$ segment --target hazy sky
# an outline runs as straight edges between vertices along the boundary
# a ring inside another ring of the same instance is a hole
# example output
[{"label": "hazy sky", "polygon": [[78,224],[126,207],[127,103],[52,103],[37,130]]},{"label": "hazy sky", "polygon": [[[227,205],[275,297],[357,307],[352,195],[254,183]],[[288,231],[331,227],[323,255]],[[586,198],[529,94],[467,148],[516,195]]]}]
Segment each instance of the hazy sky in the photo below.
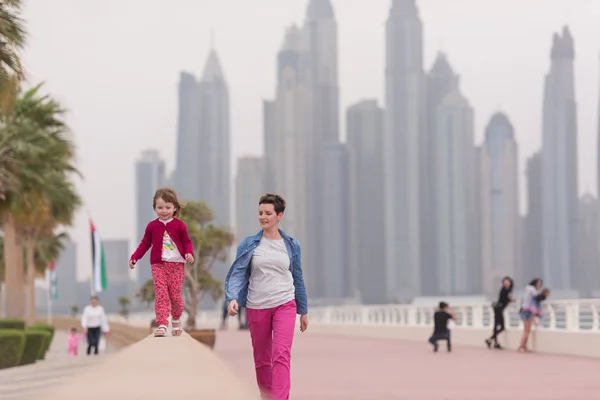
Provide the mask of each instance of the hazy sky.
[{"label": "hazy sky", "polygon": [[[230,89],[233,167],[240,155],[262,155],[262,100],[274,97],[276,54],[282,42],[284,30],[290,23],[302,24],[308,0],[112,0],[94,1],[72,0],[27,0],[24,16],[31,36],[24,57],[31,84],[46,80],[45,89],[54,95],[70,110],[68,121],[74,132],[79,153],[79,166],[85,177],[81,187],[86,203],[73,234],[79,245],[80,271],[89,271],[91,263],[87,213],[93,217],[103,238],[126,238],[135,243],[134,165],[141,151],[150,148],[160,148],[170,171],[174,166],[177,110],[177,86],[180,70],[201,75],[210,46],[211,29],[215,31],[215,42]],[[595,161],[599,76],[600,28],[600,0],[417,0],[424,25],[425,67],[429,68],[438,50],[446,52],[453,67],[461,77],[461,88],[475,110],[477,144],[491,115],[499,109],[507,113],[515,127],[522,161],[541,146],[542,80],[548,69],[552,34],[568,23],[574,36],[576,52],[576,87],[578,106],[580,191],[595,191]],[[338,23],[342,138],[346,107],[363,98],[378,98],[383,105],[385,25],[392,0],[332,0]]]}]

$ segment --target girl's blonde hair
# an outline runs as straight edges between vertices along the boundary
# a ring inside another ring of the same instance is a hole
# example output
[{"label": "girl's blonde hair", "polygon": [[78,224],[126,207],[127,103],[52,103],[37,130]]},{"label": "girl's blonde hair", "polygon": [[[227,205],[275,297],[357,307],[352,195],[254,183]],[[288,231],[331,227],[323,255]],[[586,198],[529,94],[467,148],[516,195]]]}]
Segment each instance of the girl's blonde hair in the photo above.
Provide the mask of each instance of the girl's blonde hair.
[{"label": "girl's blonde hair", "polygon": [[178,201],[176,192],[170,188],[160,188],[157,189],[153,198],[153,209],[157,208],[156,207],[156,203],[159,198],[163,200],[164,202],[174,204],[175,210],[173,216],[177,218],[180,214],[180,211],[185,207],[185,203],[181,203]]}]

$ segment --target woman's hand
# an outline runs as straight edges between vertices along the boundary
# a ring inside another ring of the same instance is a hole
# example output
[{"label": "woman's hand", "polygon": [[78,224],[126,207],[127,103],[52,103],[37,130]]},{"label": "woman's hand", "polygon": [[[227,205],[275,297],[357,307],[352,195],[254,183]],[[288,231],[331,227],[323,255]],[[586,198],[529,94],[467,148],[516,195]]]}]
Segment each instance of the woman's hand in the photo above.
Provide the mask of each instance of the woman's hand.
[{"label": "woman's hand", "polygon": [[228,305],[228,314],[231,316],[236,316],[238,312],[239,308],[237,301],[238,300],[231,300]]},{"label": "woman's hand", "polygon": [[303,314],[305,315],[301,315],[300,320],[300,328],[301,332],[307,331],[306,330],[307,328],[309,323],[308,314]]}]

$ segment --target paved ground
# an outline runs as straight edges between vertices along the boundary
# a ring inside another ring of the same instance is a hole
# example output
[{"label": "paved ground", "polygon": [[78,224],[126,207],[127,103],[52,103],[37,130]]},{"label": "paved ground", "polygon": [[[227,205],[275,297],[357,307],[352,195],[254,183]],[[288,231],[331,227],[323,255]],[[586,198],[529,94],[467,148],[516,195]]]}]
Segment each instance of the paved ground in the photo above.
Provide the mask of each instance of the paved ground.
[{"label": "paved ground", "polygon": [[[393,400],[503,400],[507,399],[524,400],[565,400],[569,399],[596,400],[600,398],[599,360],[534,354],[520,354],[513,351],[491,351],[485,348],[456,347],[452,353],[447,353],[442,346],[440,353],[434,353],[426,342],[421,343],[396,340],[367,339],[311,334],[310,330],[303,334],[296,334],[292,358],[292,400]],[[251,346],[248,331],[220,331],[217,337],[216,352],[232,369],[249,382],[255,383]]]},{"label": "paved ground", "polygon": [[[102,354],[96,357],[85,355],[86,344],[84,339],[80,344],[79,357],[71,357],[67,352],[67,332],[57,331],[45,360],[30,365],[0,370],[0,400],[26,400],[42,387],[46,388],[54,385],[62,378],[83,372],[90,366],[103,362],[105,358]],[[105,353],[111,353],[116,350],[108,343],[105,349]]]}]

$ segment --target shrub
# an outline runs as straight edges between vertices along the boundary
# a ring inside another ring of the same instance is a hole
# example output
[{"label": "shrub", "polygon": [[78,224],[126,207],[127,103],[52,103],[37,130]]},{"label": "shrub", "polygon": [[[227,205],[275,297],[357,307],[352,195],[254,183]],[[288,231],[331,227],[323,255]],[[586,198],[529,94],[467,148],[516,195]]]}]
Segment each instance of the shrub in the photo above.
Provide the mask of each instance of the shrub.
[{"label": "shrub", "polygon": [[25,345],[25,332],[22,330],[16,330],[0,330],[0,369],[13,367],[19,365]]},{"label": "shrub", "polygon": [[39,358],[40,354],[44,348],[44,343],[45,341],[49,342],[50,338],[50,334],[46,331],[33,329],[26,329],[25,332],[25,347],[23,351],[19,365],[24,365],[34,363]]},{"label": "shrub", "polygon": [[13,329],[20,330],[24,330],[26,325],[26,324],[24,320],[16,319],[0,319],[0,329],[7,329],[11,330]]},{"label": "shrub", "polygon": [[44,343],[43,350],[40,354],[38,360],[43,360],[44,359],[46,354],[52,343],[52,341],[54,334],[55,329],[53,325],[42,323],[38,323],[31,327],[31,329],[35,330],[39,330],[48,332],[50,334],[47,341],[45,339]]}]

